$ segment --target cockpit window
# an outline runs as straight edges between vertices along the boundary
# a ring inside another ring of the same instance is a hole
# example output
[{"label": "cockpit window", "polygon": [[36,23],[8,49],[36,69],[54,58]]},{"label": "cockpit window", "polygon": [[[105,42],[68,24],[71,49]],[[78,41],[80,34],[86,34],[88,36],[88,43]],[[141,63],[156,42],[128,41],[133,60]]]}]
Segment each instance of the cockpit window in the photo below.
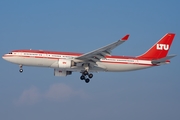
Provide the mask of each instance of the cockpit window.
[{"label": "cockpit window", "polygon": [[12,52],[8,53],[11,54],[12,54]]}]

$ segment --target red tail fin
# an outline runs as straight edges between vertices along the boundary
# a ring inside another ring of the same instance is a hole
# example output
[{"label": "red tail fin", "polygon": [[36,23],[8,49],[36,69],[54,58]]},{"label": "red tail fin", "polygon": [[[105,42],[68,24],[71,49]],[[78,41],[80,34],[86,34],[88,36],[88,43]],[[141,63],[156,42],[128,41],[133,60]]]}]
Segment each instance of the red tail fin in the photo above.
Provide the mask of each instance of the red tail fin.
[{"label": "red tail fin", "polygon": [[166,57],[167,54],[170,48],[175,35],[174,33],[167,33],[166,35],[161,38],[158,42],[151,47],[148,51],[141,55],[136,58],[145,59],[158,59]]}]

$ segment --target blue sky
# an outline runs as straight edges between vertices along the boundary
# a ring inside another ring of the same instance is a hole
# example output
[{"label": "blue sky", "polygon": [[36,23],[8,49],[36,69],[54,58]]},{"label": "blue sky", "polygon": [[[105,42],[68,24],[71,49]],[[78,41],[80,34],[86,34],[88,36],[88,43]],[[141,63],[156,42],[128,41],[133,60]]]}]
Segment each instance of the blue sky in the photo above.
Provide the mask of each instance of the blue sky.
[{"label": "blue sky", "polygon": [[38,49],[62,51],[84,52],[88,52],[95,49],[115,41],[127,34],[131,34],[129,40],[114,50],[112,54],[121,55],[135,56],[143,53],[148,49],[167,32],[177,33],[169,54],[177,54],[178,56],[172,59],[171,64],[139,71],[118,73],[95,73],[93,78],[88,85],[79,80],[80,74],[76,73],[67,77],[53,77],[53,69],[46,68],[24,67],[24,72],[20,75],[18,65],[12,64],[0,59],[1,68],[0,81],[0,119],[5,120],[10,120],[14,119],[23,120],[37,120],[41,119],[46,120],[52,119],[57,120],[61,119],[68,120],[74,119],[83,120],[101,119],[106,120],[112,119],[116,120],[123,119],[130,120],[134,119],[143,120],[153,120],[151,119],[167,120],[171,119],[176,120],[180,120],[180,77],[179,73],[180,69],[179,63],[180,59],[179,57],[180,51],[179,47],[180,43],[180,22],[179,7],[180,1],[176,0],[166,1],[168,0],[154,0],[148,1],[140,0],[132,1],[128,0],[124,1],[114,0],[94,0],[88,1],[78,0],[74,1],[70,0],[63,1],[53,0],[33,0],[29,1],[19,0],[13,0],[5,1],[0,1],[0,54],[2,55],[14,49]]}]

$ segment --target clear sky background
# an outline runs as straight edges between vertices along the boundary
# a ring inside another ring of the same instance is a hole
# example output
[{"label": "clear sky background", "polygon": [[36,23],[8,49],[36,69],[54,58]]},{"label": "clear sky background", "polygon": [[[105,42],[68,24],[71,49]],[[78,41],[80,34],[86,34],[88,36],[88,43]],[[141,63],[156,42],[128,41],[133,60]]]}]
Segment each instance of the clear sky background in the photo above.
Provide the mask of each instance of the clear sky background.
[{"label": "clear sky background", "polygon": [[95,73],[93,78],[89,84],[87,84],[79,79],[81,73],[73,73],[73,75],[66,77],[53,77],[53,69],[47,68],[24,67],[24,72],[20,75],[18,65],[11,64],[0,58],[0,119],[5,120],[94,120],[159,120],[180,120],[180,64],[179,66],[180,56],[180,4],[180,0],[138,0],[134,1],[130,0],[92,0],[88,1],[80,0],[31,0],[27,1],[23,0],[0,0],[0,56],[12,50],[17,49],[37,49],[61,51],[84,52],[88,52],[97,48],[101,47],[117,40],[126,34],[130,34],[129,40],[125,43],[114,49],[113,54],[118,55],[122,55],[135,56],[141,54],[147,50],[165,34],[169,32],[177,33],[169,53],[179,55],[172,59],[169,65],[131,72],[113,73]]}]

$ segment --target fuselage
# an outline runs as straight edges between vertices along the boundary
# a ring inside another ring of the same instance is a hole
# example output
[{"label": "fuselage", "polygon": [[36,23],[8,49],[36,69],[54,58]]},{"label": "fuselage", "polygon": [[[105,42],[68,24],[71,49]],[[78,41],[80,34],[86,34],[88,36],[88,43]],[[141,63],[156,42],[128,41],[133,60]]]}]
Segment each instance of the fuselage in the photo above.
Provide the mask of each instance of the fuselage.
[{"label": "fuselage", "polygon": [[[8,61],[19,65],[26,66],[46,67],[55,68],[71,71],[80,71],[83,69],[82,65],[77,63],[77,64],[68,68],[61,68],[58,63],[60,62],[58,61],[64,59],[68,60],[72,60],[76,61],[76,59],[75,58],[81,55],[82,55],[82,53],[64,52],[47,51],[41,50],[14,50],[9,53],[4,55],[3,58],[4,59]],[[98,67],[93,67],[88,70],[94,72],[100,71],[104,71],[119,72],[136,70],[148,68],[154,66],[158,66],[156,65],[151,63],[151,60],[141,59],[136,58],[138,57],[119,56],[115,56],[111,55],[113,56],[107,56],[104,58],[100,59],[100,61],[96,62],[96,66]]]}]

